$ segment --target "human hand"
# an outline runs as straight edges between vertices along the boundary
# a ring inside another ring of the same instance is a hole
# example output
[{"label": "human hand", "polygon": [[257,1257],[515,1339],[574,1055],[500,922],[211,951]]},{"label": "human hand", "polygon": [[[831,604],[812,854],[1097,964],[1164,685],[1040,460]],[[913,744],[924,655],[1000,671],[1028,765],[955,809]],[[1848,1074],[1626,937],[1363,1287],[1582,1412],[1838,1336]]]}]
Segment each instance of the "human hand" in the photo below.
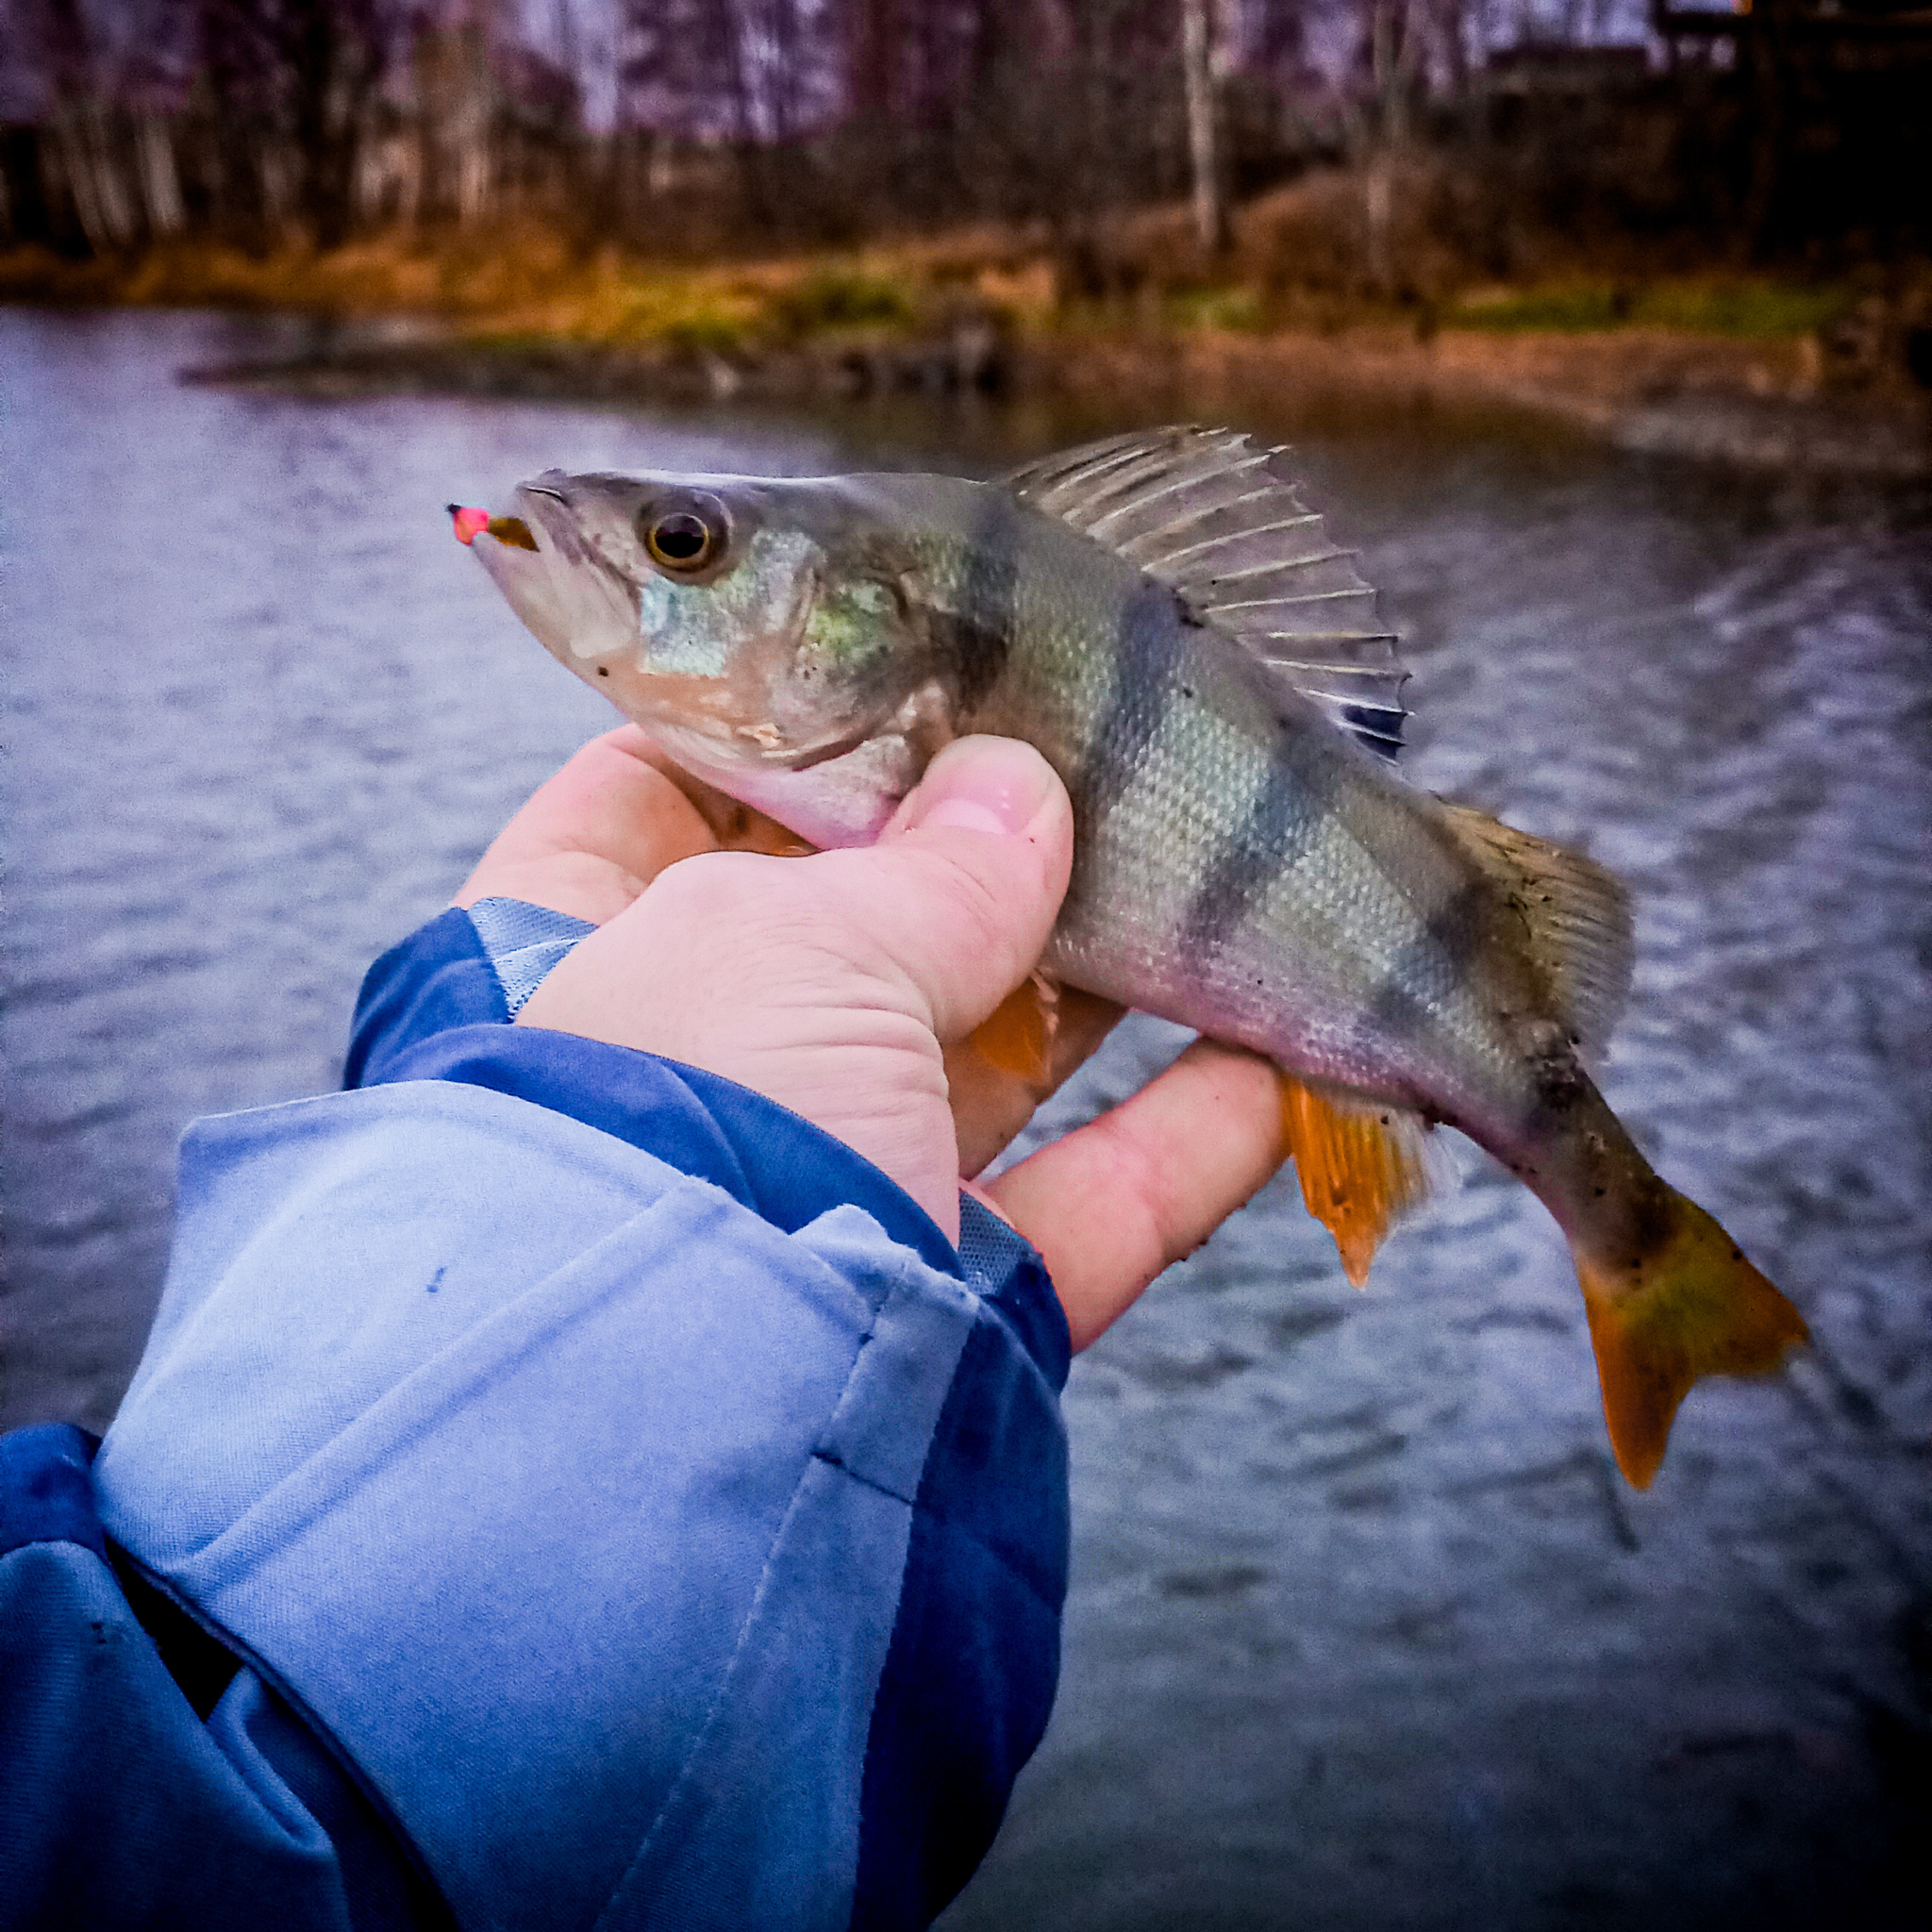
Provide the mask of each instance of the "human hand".
[{"label": "human hand", "polygon": [[[956,1240],[959,1186],[1023,1125],[1026,1111],[1096,1046],[1119,1009],[1067,991],[1045,1078],[1030,1086],[965,1075],[962,1044],[1026,978],[1055,920],[1072,860],[1072,816],[1063,788],[1036,752],[1009,741],[966,740],[941,755],[874,848],[810,855],[803,842],[672,767],[633,726],[595,740],[536,794],[488,852],[456,903],[513,896],[598,924],[525,1005],[517,1020],[653,1052],[724,1074],[789,1107],[874,1161]],[[1272,1175],[1286,1151],[1277,1075],[1258,1058],[1202,1041],[1132,1099],[973,1191],[1042,1252],[1079,1349],[1102,1332],[1170,1262],[1190,1252]]]}]

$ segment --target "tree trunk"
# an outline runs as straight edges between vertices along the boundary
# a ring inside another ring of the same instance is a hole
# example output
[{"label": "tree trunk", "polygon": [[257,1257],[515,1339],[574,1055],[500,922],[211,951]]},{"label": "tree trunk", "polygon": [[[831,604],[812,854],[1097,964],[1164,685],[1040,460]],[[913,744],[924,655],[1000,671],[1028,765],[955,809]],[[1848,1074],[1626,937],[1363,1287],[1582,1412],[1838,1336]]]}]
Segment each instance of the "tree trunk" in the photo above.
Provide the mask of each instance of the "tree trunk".
[{"label": "tree trunk", "polygon": [[1366,275],[1373,293],[1385,297],[1397,292],[1399,278],[1394,254],[1394,221],[1397,183],[1408,144],[1411,97],[1417,83],[1423,40],[1417,0],[1369,0],[1371,10],[1369,49],[1373,100],[1368,111],[1363,154]]},{"label": "tree trunk", "polygon": [[1219,254],[1228,245],[1227,217],[1222,181],[1217,76],[1211,0],[1182,0],[1183,58],[1192,187],[1192,211],[1197,241],[1205,253]]},{"label": "tree trunk", "polygon": [[1790,52],[1789,32],[1779,0],[1762,0],[1746,21],[1740,53],[1748,65],[1752,125],[1750,172],[1741,227],[1753,256],[1760,259],[1773,252],[1777,238],[1787,137],[1786,126]]},{"label": "tree trunk", "polygon": [[170,237],[181,233],[187,224],[171,129],[157,114],[143,111],[136,122],[136,142],[148,232],[155,237]]},{"label": "tree trunk", "polygon": [[57,108],[54,120],[57,147],[77,220],[90,247],[96,254],[114,253],[128,246],[136,237],[136,223],[131,198],[110,154],[104,112],[94,101],[67,99]]}]

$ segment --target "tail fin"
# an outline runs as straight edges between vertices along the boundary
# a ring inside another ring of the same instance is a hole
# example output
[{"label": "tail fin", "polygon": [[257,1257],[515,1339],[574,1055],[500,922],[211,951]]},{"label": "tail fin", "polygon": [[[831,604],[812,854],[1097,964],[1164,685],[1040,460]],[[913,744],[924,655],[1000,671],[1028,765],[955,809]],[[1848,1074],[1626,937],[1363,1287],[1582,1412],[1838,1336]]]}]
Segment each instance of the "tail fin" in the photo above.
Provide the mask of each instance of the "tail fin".
[{"label": "tail fin", "polygon": [[1790,1303],[1752,1265],[1715,1220],[1679,1193],[1668,1190],[1660,1238],[1630,1266],[1618,1269],[1574,1255],[1597,1360],[1610,1441],[1624,1474],[1639,1490],[1648,1487],[1661,1460],[1675,1411],[1690,1387],[1707,1374],[1761,1374],[1775,1371],[1787,1350],[1807,1340],[1807,1326]]}]

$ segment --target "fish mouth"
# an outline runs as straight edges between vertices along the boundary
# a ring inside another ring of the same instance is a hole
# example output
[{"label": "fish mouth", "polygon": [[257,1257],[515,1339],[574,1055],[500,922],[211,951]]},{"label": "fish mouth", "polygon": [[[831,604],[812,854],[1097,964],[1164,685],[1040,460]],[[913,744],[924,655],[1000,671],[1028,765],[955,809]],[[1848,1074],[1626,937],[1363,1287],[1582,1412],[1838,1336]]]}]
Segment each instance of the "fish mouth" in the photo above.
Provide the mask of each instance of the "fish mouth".
[{"label": "fish mouth", "polygon": [[564,489],[562,475],[546,473],[519,484],[494,510],[457,510],[458,530],[519,618],[553,656],[582,675],[588,663],[637,651],[636,589],[592,546]]},{"label": "fish mouth", "polygon": [[548,550],[565,566],[591,564],[608,571],[606,560],[586,540],[580,519],[564,490],[548,481],[551,472],[516,485],[508,513],[492,521],[516,526],[529,537],[527,544],[518,544],[541,554]]},{"label": "fish mouth", "polygon": [[473,547],[477,537],[487,535],[506,545],[535,552],[538,545],[527,525],[519,518],[491,514],[479,508],[452,504],[445,507],[452,518],[456,537],[467,547]]},{"label": "fish mouth", "polygon": [[491,575],[508,589],[509,582],[588,564],[608,575],[609,567],[586,541],[566,493],[541,476],[516,484],[507,504],[489,511],[453,509],[459,538],[473,548]]},{"label": "fish mouth", "polygon": [[533,552],[538,551],[539,545],[527,525],[521,518],[500,516],[491,518],[482,532],[506,544]]}]

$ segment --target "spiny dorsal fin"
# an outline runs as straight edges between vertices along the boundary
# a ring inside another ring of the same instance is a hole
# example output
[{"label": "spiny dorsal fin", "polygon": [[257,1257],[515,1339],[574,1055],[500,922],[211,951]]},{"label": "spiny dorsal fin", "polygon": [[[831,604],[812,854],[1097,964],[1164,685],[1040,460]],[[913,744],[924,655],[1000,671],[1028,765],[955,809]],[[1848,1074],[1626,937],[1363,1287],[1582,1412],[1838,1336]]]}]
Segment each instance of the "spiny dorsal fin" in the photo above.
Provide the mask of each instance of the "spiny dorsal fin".
[{"label": "spiny dorsal fin", "polygon": [[1394,1222],[1433,1191],[1440,1178],[1439,1164],[1430,1158],[1425,1125],[1418,1114],[1340,1091],[1314,1088],[1285,1073],[1279,1076],[1284,1128],[1308,1212],[1327,1227],[1336,1242],[1345,1274],[1357,1289],[1365,1286],[1374,1254]]},{"label": "spiny dorsal fin", "polygon": [[1599,1050],[1606,1044],[1627,996],[1633,963],[1632,922],[1627,891],[1610,873],[1584,857],[1505,824],[1486,813],[1444,802],[1449,828],[1468,854],[1503,888],[1507,905],[1527,925],[1532,961],[1544,981],[1558,1021],[1585,1049]]},{"label": "spiny dorsal fin", "polygon": [[1329,543],[1321,522],[1278,466],[1284,452],[1258,447],[1239,432],[1178,425],[1119,437],[1049,457],[1003,479],[1020,500],[1074,528],[1174,589],[1196,615],[1250,652],[1368,748],[1393,758],[1402,743],[1404,670],[1393,636],[1377,625],[1374,591],[1356,572],[1351,556]]}]

